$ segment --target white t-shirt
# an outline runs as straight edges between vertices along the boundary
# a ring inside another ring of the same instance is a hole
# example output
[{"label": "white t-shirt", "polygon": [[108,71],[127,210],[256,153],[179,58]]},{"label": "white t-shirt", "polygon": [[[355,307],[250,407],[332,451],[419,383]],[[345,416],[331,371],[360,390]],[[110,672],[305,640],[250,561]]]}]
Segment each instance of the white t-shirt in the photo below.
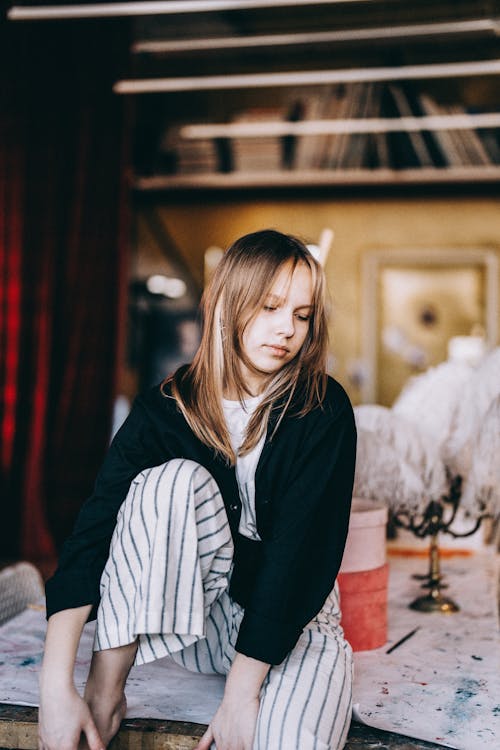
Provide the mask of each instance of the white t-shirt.
[{"label": "white t-shirt", "polygon": [[[243,456],[237,456],[236,469],[236,475],[242,507],[239,530],[242,535],[253,539],[260,539],[257,532],[255,506],[255,473],[265,440],[265,433],[254,448],[248,453]],[[260,400],[260,395],[246,399],[243,407],[240,401],[223,400],[223,410],[233,449],[237,453],[244,439],[247,426]]]}]

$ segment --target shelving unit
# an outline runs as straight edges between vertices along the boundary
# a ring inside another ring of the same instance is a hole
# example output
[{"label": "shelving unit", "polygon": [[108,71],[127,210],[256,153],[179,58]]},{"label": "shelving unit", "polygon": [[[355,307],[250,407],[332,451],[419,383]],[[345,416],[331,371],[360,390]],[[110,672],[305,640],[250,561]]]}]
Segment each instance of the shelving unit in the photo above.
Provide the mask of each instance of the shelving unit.
[{"label": "shelving unit", "polygon": [[[330,187],[485,186],[493,190],[500,182],[500,21],[491,2],[423,2],[412,8],[400,0],[360,2],[345,3],[290,3],[288,9],[255,7],[251,9],[217,13],[177,20],[174,26],[141,21],[136,28],[132,76],[116,83],[116,93],[134,96],[137,116],[136,170],[131,184],[135,191],[179,192]],[[343,140],[343,157],[332,151],[326,157],[318,157],[313,141]],[[429,125],[433,117],[442,118],[442,127]],[[488,129],[478,120],[490,116]],[[459,118],[463,126],[459,130],[453,118]],[[270,169],[261,169],[266,159]],[[345,94],[333,101],[341,89]]]},{"label": "shelving unit", "polygon": [[[424,0],[411,5],[405,0],[193,0],[137,2],[58,2],[53,6],[42,0],[22,0],[8,12],[12,20],[105,17],[129,16],[133,27],[129,72],[113,86],[116,93],[134,98],[135,142],[131,184],[135,191],[172,191],[331,186],[500,185],[500,11],[496,0]],[[247,128],[247,134],[195,135],[196,128],[229,129],[236,124]],[[428,124],[435,117],[442,118],[443,127]],[[480,124],[480,118],[490,116],[491,125]],[[313,144],[322,138],[321,155]],[[368,127],[364,133],[356,129],[357,123]],[[453,118],[464,124],[458,130]]]}]

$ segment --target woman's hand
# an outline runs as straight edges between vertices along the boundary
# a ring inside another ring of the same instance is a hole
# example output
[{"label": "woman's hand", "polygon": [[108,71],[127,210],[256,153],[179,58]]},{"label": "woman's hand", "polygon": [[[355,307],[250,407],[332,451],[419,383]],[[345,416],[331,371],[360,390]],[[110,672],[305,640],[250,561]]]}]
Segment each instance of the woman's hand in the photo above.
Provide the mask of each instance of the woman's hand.
[{"label": "woman's hand", "polygon": [[262,684],[269,670],[270,665],[237,652],[227,677],[223,700],[207,730],[194,750],[209,750],[213,741],[217,750],[252,750],[260,703],[259,695]]},{"label": "woman's hand", "polygon": [[222,702],[207,730],[194,750],[209,750],[213,741],[217,750],[252,750],[259,707],[259,698],[248,699],[244,704],[240,701],[234,702],[225,698]]},{"label": "woman's hand", "polygon": [[[89,708],[87,704],[74,687],[70,688],[50,690],[49,694],[41,696],[39,712],[38,732],[40,750],[76,750],[80,747],[87,747],[91,750],[104,750],[104,746],[96,727]],[[80,743],[82,732],[86,742]]]},{"label": "woman's hand", "polygon": [[91,610],[91,605],[85,605],[77,608],[59,611],[49,618],[46,637],[44,655],[40,676],[39,741],[40,750],[77,750],[82,733],[90,750],[104,750],[104,746],[96,728],[89,707],[74,687],[73,674],[76,654],[82,630]]}]

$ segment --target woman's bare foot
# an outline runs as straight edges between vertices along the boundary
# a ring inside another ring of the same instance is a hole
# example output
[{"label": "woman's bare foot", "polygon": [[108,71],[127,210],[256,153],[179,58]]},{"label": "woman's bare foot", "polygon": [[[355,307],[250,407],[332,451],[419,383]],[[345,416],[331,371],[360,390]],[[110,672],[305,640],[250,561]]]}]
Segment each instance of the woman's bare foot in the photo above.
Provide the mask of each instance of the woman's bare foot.
[{"label": "woman's bare foot", "polygon": [[104,746],[106,747],[119,730],[121,722],[125,715],[127,706],[124,690],[127,677],[134,660],[137,649],[137,641],[123,646],[94,652],[92,659],[84,696],[85,700],[89,706]]}]

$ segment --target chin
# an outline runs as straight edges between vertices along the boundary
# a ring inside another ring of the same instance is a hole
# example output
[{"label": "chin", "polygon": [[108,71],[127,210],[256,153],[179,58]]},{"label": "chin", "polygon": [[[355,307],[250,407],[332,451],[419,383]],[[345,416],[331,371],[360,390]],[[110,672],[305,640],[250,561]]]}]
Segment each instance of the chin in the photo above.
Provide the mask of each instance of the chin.
[{"label": "chin", "polygon": [[264,366],[264,365],[258,368],[260,372],[261,372],[265,375],[271,376],[275,374],[285,367],[288,363],[288,361],[282,361],[280,360]]}]

